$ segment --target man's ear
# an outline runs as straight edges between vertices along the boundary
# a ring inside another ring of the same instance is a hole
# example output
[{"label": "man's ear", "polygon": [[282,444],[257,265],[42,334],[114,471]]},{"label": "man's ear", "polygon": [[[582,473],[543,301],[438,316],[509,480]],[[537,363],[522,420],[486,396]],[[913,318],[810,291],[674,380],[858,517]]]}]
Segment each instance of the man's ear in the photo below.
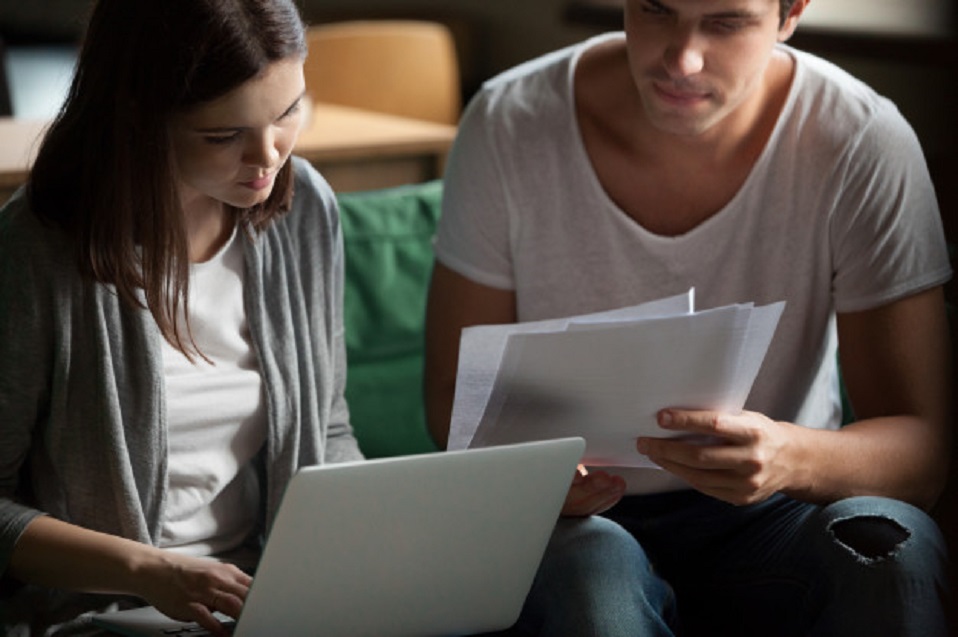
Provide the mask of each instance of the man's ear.
[{"label": "man's ear", "polygon": [[793,34],[798,25],[801,16],[811,0],[795,0],[779,30],[778,40],[781,42],[787,41]]}]

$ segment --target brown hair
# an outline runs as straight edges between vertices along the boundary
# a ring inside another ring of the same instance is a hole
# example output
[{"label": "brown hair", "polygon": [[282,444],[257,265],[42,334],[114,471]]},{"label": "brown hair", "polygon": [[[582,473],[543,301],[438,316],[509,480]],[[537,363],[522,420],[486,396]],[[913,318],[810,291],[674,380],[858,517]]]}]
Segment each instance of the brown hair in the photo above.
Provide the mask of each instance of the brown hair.
[{"label": "brown hair", "polygon": [[[188,241],[176,186],[168,124],[174,114],[225,94],[263,71],[271,63],[295,55],[306,57],[303,21],[291,0],[100,0],[93,10],[68,96],[39,149],[27,186],[33,213],[63,228],[74,239],[80,271],[95,281],[113,285],[122,300],[134,307],[145,307],[137,294],[142,288],[146,304],[165,339],[189,356],[190,352],[176,322],[178,309],[187,305],[189,281]],[[292,194],[292,169],[289,161],[277,175],[273,191],[266,201],[250,209],[234,211],[241,226],[259,230],[288,209]]]},{"label": "brown hair", "polygon": [[789,12],[794,4],[796,0],[779,0],[780,8],[780,26],[783,26],[785,21],[788,16]]}]

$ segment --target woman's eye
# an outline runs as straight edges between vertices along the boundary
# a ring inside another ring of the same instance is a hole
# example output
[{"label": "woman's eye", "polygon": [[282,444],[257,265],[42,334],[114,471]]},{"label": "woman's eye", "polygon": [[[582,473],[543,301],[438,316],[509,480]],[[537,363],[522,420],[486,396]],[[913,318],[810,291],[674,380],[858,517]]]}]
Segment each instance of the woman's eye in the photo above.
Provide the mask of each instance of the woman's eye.
[{"label": "woman's eye", "polygon": [[232,142],[239,138],[239,132],[226,135],[210,135],[204,136],[204,140],[208,143],[216,145],[224,145]]},{"label": "woman's eye", "polygon": [[301,99],[295,103],[285,112],[283,114],[280,118],[280,120],[286,119],[293,115],[299,111],[301,107]]}]

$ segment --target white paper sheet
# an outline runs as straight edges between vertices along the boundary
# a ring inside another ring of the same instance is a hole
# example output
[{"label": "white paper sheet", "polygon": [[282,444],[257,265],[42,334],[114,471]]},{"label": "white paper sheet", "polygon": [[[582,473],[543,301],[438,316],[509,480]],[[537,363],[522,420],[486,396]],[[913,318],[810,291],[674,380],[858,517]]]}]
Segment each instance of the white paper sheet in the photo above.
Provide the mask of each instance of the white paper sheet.
[{"label": "white paper sheet", "polygon": [[560,332],[569,329],[570,325],[588,326],[617,321],[666,316],[691,313],[694,308],[694,291],[690,289],[688,293],[615,310],[559,319],[503,325],[484,325],[464,329],[461,337],[456,389],[447,449],[460,449],[468,447],[485,410],[501,363],[507,340],[512,334]]},{"label": "white paper sheet", "polygon": [[480,446],[575,435],[584,437],[588,443],[584,462],[593,466],[645,467],[654,465],[635,450],[635,439],[641,435],[675,435],[657,427],[655,414],[664,407],[715,409],[734,412],[742,408],[768,348],[784,303],[757,308],[750,304],[734,305],[696,313],[691,310],[692,291],[687,295],[607,313],[536,323],[476,328],[463,333],[458,380],[449,447]]}]

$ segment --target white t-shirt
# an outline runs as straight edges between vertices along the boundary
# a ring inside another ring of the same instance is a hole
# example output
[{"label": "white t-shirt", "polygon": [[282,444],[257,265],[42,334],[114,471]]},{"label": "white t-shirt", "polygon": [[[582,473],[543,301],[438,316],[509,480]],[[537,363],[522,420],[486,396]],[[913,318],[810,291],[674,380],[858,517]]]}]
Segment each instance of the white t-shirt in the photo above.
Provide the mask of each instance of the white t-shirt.
[{"label": "white t-shirt", "polygon": [[[574,112],[573,83],[575,64],[586,47],[623,34],[607,34],[529,62],[488,81],[466,110],[446,171],[443,211],[435,247],[437,258],[448,267],[481,284],[515,291],[520,322],[612,309],[681,293],[694,286],[698,310],[739,302],[769,303],[786,300],[786,309],[745,408],[815,428],[837,428],[842,420],[837,378],[835,313],[870,309],[947,281],[951,274],[936,199],[916,135],[892,103],[840,69],[814,56],[782,46],[796,60],[793,84],[782,113],[768,143],[739,192],[722,210],[684,235],[670,237],[649,232],[618,208],[601,186],[585,150]],[[688,175],[689,188],[695,188],[695,175]]]},{"label": "white t-shirt", "polygon": [[169,454],[168,470],[169,488],[164,513],[160,546],[193,555],[215,555],[238,547],[253,529],[259,510],[259,484],[251,461],[266,440],[266,419],[263,405],[262,384],[250,338],[243,300],[244,268],[242,246],[235,233],[231,239],[211,260],[191,266],[189,307],[191,332],[200,350],[211,362],[197,358],[193,363],[163,340],[163,359],[166,387]]}]

